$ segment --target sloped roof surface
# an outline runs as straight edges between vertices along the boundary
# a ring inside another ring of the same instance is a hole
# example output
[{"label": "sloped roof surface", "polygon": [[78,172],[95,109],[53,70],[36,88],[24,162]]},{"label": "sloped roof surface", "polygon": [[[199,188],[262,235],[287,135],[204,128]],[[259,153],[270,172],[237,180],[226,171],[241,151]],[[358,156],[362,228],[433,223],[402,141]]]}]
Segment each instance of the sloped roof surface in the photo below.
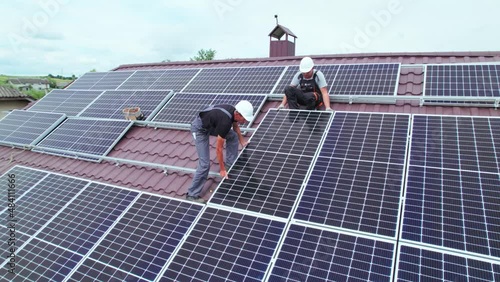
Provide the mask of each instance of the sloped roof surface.
[{"label": "sloped roof surface", "polygon": [[0,98],[27,98],[29,97],[25,94],[16,89],[8,87],[0,86]]}]

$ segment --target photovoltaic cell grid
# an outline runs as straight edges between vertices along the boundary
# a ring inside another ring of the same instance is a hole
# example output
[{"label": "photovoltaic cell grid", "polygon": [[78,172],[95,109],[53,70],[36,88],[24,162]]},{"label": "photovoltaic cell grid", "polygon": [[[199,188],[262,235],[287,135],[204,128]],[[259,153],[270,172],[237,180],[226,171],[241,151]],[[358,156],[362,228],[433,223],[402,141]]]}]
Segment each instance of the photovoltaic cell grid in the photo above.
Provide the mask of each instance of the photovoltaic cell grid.
[{"label": "photovoltaic cell grid", "polygon": [[78,268],[72,275],[68,280],[77,282],[84,281],[130,281],[141,282],[152,281],[150,280],[144,280],[137,277],[95,261],[91,259],[86,259]]},{"label": "photovoltaic cell grid", "polygon": [[292,224],[286,236],[268,281],[392,281],[392,270],[394,251],[394,244],[327,231]]},{"label": "photovoltaic cell grid", "polygon": [[[11,187],[5,184],[5,196],[0,197],[0,207],[3,209],[7,207],[8,202],[9,198],[15,203],[20,197],[48,174],[49,173],[22,167],[16,166],[12,168],[0,178],[1,183],[9,183],[10,178],[13,182]],[[5,218],[6,220],[9,218]]]},{"label": "photovoltaic cell grid", "polygon": [[31,111],[47,112],[56,113],[63,113],[69,116],[76,116],[101,94],[102,94],[102,91],[88,91],[80,90],[82,91],[70,90],[53,90],[48,94],[40,100],[33,106],[28,110]]},{"label": "photovoltaic cell grid", "polygon": [[78,263],[82,259],[81,255],[75,254],[62,248],[52,245],[34,238],[23,248],[16,254],[16,265],[15,274],[5,272],[2,276],[7,281],[63,281],[65,278]]},{"label": "photovoltaic cell grid", "polygon": [[174,257],[160,281],[213,281],[226,279],[232,281],[262,281],[272,257],[284,230],[285,223],[211,208],[207,208],[188,236],[178,252]]},{"label": "photovoltaic cell grid", "polygon": [[225,89],[223,93],[248,93],[269,94],[278,80],[282,73],[284,69],[284,67],[275,66],[277,67],[255,67],[241,68],[237,74]]},{"label": "photovoltaic cell grid", "polygon": [[22,146],[29,145],[33,145],[39,138],[42,135],[50,129],[55,126],[63,120],[65,116],[61,114],[44,113],[15,110],[11,112],[0,121],[0,143]]},{"label": "photovoltaic cell grid", "polygon": [[229,171],[229,179],[224,180],[217,189],[210,201],[211,203],[218,204],[280,217],[288,218],[296,200],[318,147],[319,147],[331,114],[326,112],[271,110],[262,122],[260,127],[253,135],[250,143],[240,155],[236,162]]},{"label": "photovoltaic cell grid", "polygon": [[500,132],[496,129],[500,128],[500,119],[496,118],[474,117],[427,116],[415,115],[413,121],[412,145],[410,157],[410,165],[425,166],[439,168],[478,171],[496,173],[500,173]]},{"label": "photovoltaic cell grid", "polygon": [[123,109],[127,107],[139,107],[146,120],[150,119],[151,113],[154,113],[157,108],[162,106],[163,102],[172,91],[144,91],[136,90],[138,91],[116,90],[110,90],[106,91],[79,115],[83,117],[88,117],[110,119],[123,119],[124,117]]},{"label": "photovoltaic cell grid", "polygon": [[130,77],[134,72],[135,71],[112,71],[114,72],[109,72],[90,88],[92,90],[115,90]]},{"label": "photovoltaic cell grid", "polygon": [[[63,123],[38,144],[38,148],[33,151],[38,151],[60,155],[65,154],[50,150],[53,149],[65,150],[70,151],[67,155],[72,156],[81,153],[93,154],[103,156],[107,154],[118,140],[122,137],[131,125],[131,121],[82,119],[68,119]],[[86,157],[80,157],[87,159],[93,159]]]},{"label": "photovoltaic cell grid", "polygon": [[159,273],[201,210],[201,206],[143,194],[126,213],[90,255],[90,258],[120,270],[143,278],[148,281],[153,281]]},{"label": "photovoltaic cell grid", "polygon": [[500,65],[428,65],[426,68],[426,80],[424,96],[449,96],[472,97],[500,97]]},{"label": "photovoltaic cell grid", "polygon": [[335,116],[301,199],[294,217],[295,219],[391,237],[396,236],[401,192],[403,180],[404,166],[409,123],[409,115],[378,114],[360,113],[338,113]]},{"label": "photovoltaic cell grid", "polygon": [[198,69],[175,69],[173,70],[166,70],[159,79],[148,88],[150,90],[166,90],[164,89],[172,90],[175,92],[181,91],[193,78],[200,70]]},{"label": "photovoltaic cell grid", "polygon": [[199,112],[211,105],[228,104],[235,106],[240,100],[247,100],[252,103],[255,115],[266,99],[266,95],[256,95],[206,94],[182,93],[176,93],[159,112],[153,119],[153,122],[163,122],[185,124],[191,123]]},{"label": "photovoltaic cell grid", "polygon": [[85,255],[95,244],[136,197],[138,193],[127,190],[100,184],[92,183],[54,218],[50,222],[36,237],[43,240],[80,254]]},{"label": "photovoltaic cell grid", "polygon": [[406,281],[410,282],[417,281],[427,281],[431,282],[448,281],[500,281],[500,265],[459,256],[421,249],[409,246],[401,245],[399,255],[399,267],[397,281]]},{"label": "photovoltaic cell grid", "polygon": [[181,91],[187,93],[223,93],[226,88],[231,82],[237,74],[241,68],[212,68],[210,69],[202,69],[190,83]]},{"label": "photovoltaic cell grid", "polygon": [[147,71],[137,71],[132,75],[120,86],[119,86],[117,90],[147,90],[152,84],[156,82],[165,71],[166,70],[149,70]]},{"label": "photovoltaic cell grid", "polygon": [[400,64],[357,64],[355,65],[341,65],[333,82],[334,83],[329,84],[329,95],[396,95],[396,90],[398,83]]},{"label": "photovoltaic cell grid", "polygon": [[90,89],[100,80],[108,73],[106,72],[88,72],[90,73],[86,73],[71,84],[65,89],[74,90],[86,90]]}]

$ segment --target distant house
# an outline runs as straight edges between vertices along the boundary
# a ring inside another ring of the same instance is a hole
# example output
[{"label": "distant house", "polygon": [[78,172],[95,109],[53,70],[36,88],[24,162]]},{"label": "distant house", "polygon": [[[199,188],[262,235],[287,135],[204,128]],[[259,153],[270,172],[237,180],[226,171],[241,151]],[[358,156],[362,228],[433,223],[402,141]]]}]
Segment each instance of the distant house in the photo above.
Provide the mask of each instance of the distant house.
[{"label": "distant house", "polygon": [[13,88],[8,87],[0,86],[0,119],[4,117],[8,112],[14,109],[21,109],[27,106],[29,103],[35,101],[31,97],[24,94],[18,90]]},{"label": "distant house", "polygon": [[49,88],[49,81],[46,79],[42,79],[22,78],[14,78],[9,80],[9,83],[14,87],[22,91],[31,89],[38,90],[48,90]]}]

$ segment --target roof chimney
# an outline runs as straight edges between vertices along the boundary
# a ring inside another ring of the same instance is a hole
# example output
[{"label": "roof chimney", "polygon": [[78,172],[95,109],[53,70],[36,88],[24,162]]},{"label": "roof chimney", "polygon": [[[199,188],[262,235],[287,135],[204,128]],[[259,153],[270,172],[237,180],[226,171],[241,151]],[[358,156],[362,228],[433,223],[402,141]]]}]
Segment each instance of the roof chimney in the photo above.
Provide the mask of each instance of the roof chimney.
[{"label": "roof chimney", "polygon": [[[295,41],[297,37],[296,35],[292,33],[289,29],[283,26],[278,23],[278,15],[275,15],[276,21],[276,26],[269,35],[270,39],[270,57],[295,56]],[[284,37],[282,36],[285,35],[284,40],[280,40]],[[290,40],[288,39],[290,35]],[[291,41],[293,37],[293,42]]]}]

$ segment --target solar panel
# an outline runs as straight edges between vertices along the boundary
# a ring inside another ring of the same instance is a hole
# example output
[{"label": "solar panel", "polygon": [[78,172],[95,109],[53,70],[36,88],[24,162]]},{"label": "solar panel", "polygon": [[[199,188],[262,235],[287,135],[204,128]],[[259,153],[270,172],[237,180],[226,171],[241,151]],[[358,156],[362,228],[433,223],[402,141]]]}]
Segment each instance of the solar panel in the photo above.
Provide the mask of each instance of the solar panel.
[{"label": "solar panel", "polygon": [[[104,264],[120,270],[128,274],[143,278],[148,281],[153,281],[159,273],[201,210],[201,206],[189,203],[143,194],[125,214],[104,239],[94,250],[89,257]],[[94,280],[99,277],[95,276]]]},{"label": "solar panel", "polygon": [[500,65],[426,65],[426,74],[424,96],[449,96],[472,97],[500,97]]},{"label": "solar panel", "polygon": [[123,189],[95,183],[91,183],[82,193],[78,195],[58,214],[49,223],[36,237],[45,241],[83,255],[85,255],[95,244],[136,197],[138,193]]},{"label": "solar panel", "polygon": [[63,281],[64,279],[78,263],[82,258],[82,256],[71,252],[62,248],[52,245],[34,238],[22,249],[17,253],[14,274],[6,272],[2,273],[1,277],[6,279],[3,281]]},{"label": "solar panel", "polygon": [[[28,167],[15,166],[3,175],[0,179],[1,183],[7,183],[5,188],[6,192],[6,196],[0,198],[0,207],[4,208],[8,207],[8,203],[12,201],[17,201],[22,195],[28,191],[47,175],[49,173],[27,168]],[[7,184],[13,184],[10,186]]]},{"label": "solar panel", "polygon": [[268,281],[392,281],[392,270],[394,251],[394,244],[381,241],[348,235],[292,224],[285,238]]},{"label": "solar panel", "polygon": [[[73,119],[69,118],[38,144],[34,151],[57,154],[57,155],[78,156],[78,153],[94,154],[101,156],[105,156],[126,132],[132,124],[132,121],[85,119]],[[55,151],[51,149],[65,150],[72,153],[66,153]],[[85,159],[94,160],[94,158],[84,157],[80,157]]]},{"label": "solar panel", "polygon": [[281,111],[272,110],[268,114],[259,128],[254,134],[249,145],[240,155],[236,162],[229,171],[229,179],[224,180],[217,189],[209,203],[218,204],[280,217],[288,218],[290,214],[317,149],[320,145],[324,131],[328,124],[331,114],[326,112],[296,111],[285,110]]},{"label": "solar panel", "polygon": [[67,281],[130,281],[141,282],[152,281],[150,280],[145,280],[124,272],[95,261],[91,259],[86,259],[71,276]]},{"label": "solar panel", "polygon": [[18,110],[13,110],[0,121],[0,143],[21,146],[33,145],[42,137],[61,122],[65,119],[65,115],[61,114],[30,112]]},{"label": "solar panel", "polygon": [[161,76],[166,70],[146,70],[142,71],[138,70],[125,81],[122,85],[118,87],[118,90],[147,90],[153,84],[158,81]]},{"label": "solar panel", "polygon": [[188,93],[223,93],[226,88],[231,82],[237,74],[241,68],[210,68],[208,69],[202,69],[196,76],[182,91]]},{"label": "solar panel", "polygon": [[74,90],[54,90],[45,96],[29,109],[29,111],[49,112],[56,113],[63,113],[69,116],[75,116],[79,113],[100,95],[103,91],[94,91],[82,90],[78,91]]},{"label": "solar panel", "polygon": [[160,107],[164,104],[171,91],[143,91],[135,90],[137,91],[117,90],[109,90],[106,91],[79,115],[83,117],[88,117],[110,119],[124,119],[123,109],[127,107],[139,107],[146,120],[152,118],[151,114],[153,114],[158,111]]},{"label": "solar panel", "polygon": [[500,119],[496,118],[473,117],[433,116],[429,116],[415,115],[413,121],[412,146],[410,158],[410,164],[433,167],[487,172],[496,173],[500,173],[500,133],[495,129],[500,128]]},{"label": "solar panel", "polygon": [[398,81],[400,70],[400,63],[396,64],[367,64],[345,65],[340,65],[340,68],[329,90],[329,95],[384,95],[393,96],[397,94]]},{"label": "solar panel", "polygon": [[[292,81],[294,77],[299,71],[299,66],[289,66],[279,82],[277,86],[272,93],[279,94],[284,94],[284,90],[286,86],[290,86]],[[340,65],[316,65],[313,69],[320,70],[324,74],[328,87],[330,87],[336,75]]]},{"label": "solar panel", "polygon": [[269,94],[282,74],[284,67],[253,67],[241,68],[237,74],[234,78],[225,89],[223,93],[248,93]]},{"label": "solar panel", "polygon": [[406,155],[406,148],[409,124],[409,115],[355,113],[345,113],[337,112],[334,118],[295,214],[295,219],[375,234],[394,237],[398,227],[399,209]]},{"label": "solar panel", "polygon": [[106,72],[88,72],[90,73],[86,73],[68,86],[66,89],[75,90],[86,90],[90,89],[100,80],[108,73]]},{"label": "solar panel", "polygon": [[284,229],[286,223],[211,208],[207,208],[186,239],[181,248],[174,257],[160,281],[213,281],[217,280],[244,281],[262,281],[267,270]]},{"label": "solar panel", "polygon": [[108,72],[96,83],[89,89],[93,90],[115,90],[130,77],[134,72],[135,71],[111,71],[113,72]]},{"label": "solar panel", "polygon": [[487,255],[500,258],[500,206],[498,202],[500,195],[500,179],[498,174],[485,173],[470,171],[461,171],[438,168],[414,166],[410,166],[408,174],[406,193],[406,200],[403,223],[402,235],[403,239],[456,249],[469,252]]},{"label": "solar panel", "polygon": [[469,258],[459,255],[447,254],[433,250],[433,251],[402,245],[399,253],[398,274],[397,281],[406,281],[410,282],[417,281],[427,281],[431,282],[446,281],[500,281],[500,264],[494,264],[490,262]]},{"label": "solar panel", "polygon": [[240,100],[247,100],[251,102],[254,109],[254,114],[258,111],[267,98],[266,95],[260,95],[216,94],[205,94],[183,93],[176,93],[159,112],[153,119],[154,122],[161,122],[185,124],[190,124],[199,112],[211,105],[224,104],[236,105]]},{"label": "solar panel", "polygon": [[161,75],[159,79],[152,84],[148,89],[151,90],[166,90],[164,89],[172,90],[175,92],[181,91],[193,78],[200,70],[196,68],[197,69],[177,69],[167,70]]}]

